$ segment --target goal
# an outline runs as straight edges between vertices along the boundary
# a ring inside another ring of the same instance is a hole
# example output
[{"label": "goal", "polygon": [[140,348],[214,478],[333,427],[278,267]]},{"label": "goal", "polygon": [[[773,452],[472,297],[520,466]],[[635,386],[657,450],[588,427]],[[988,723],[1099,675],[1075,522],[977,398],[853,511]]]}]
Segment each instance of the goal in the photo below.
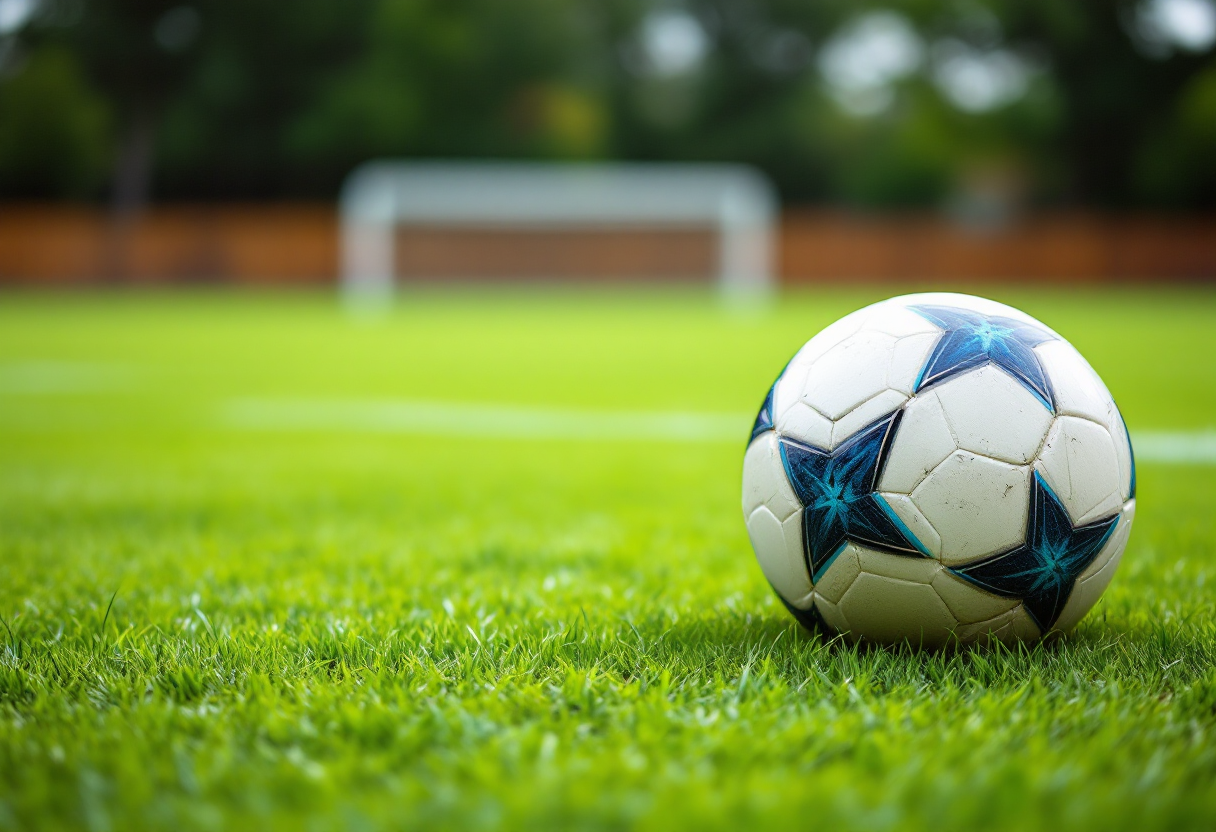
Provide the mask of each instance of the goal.
[{"label": "goal", "polygon": [[[342,294],[356,307],[376,307],[390,302],[402,260],[408,258],[412,238],[402,232],[411,228],[488,232],[544,232],[548,238],[608,231],[633,233],[701,231],[712,240],[709,269],[723,295],[736,300],[766,297],[773,289],[773,242],[777,200],[770,182],[752,167],[722,164],[605,163],[597,164],[375,161],[359,166],[344,183],[340,204],[342,223]],[[460,247],[448,236],[448,248]]]}]

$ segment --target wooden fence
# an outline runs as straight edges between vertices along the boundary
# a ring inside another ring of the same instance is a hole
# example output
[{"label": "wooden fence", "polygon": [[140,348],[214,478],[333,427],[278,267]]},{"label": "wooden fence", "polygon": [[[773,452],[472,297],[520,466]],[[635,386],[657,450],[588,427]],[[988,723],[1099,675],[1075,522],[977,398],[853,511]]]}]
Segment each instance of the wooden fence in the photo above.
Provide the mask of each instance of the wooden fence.
[{"label": "wooden fence", "polygon": [[87,283],[163,283],[188,282],[317,283],[333,280],[337,270],[338,250],[336,216],[333,207],[321,205],[186,206],[157,208],[132,221],[114,222],[101,210],[75,207],[0,205],[0,283],[59,285]]},{"label": "wooden fence", "polygon": [[1063,215],[1035,217],[997,229],[970,228],[935,217],[916,217],[869,219],[835,214],[790,211],[782,223],[782,275],[788,280],[870,279],[1019,280],[1090,282],[1140,280],[1216,280],[1216,217],[1195,217]]},{"label": "wooden fence", "polygon": [[[969,228],[936,216],[870,217],[793,209],[782,218],[779,246],[779,269],[785,283],[873,280],[1041,281],[1216,280],[1216,217],[1058,215],[1037,217],[996,229]],[[45,286],[102,283],[237,282],[259,284],[320,284],[335,280],[339,253],[337,216],[332,206],[312,204],[158,207],[134,221],[112,222],[102,210],[84,207],[0,204],[0,284]],[[670,277],[705,279],[713,268],[714,240],[706,231],[589,231],[576,234],[425,228],[400,231],[398,265],[404,275],[439,280],[469,277],[511,279],[580,276],[592,279]]]}]

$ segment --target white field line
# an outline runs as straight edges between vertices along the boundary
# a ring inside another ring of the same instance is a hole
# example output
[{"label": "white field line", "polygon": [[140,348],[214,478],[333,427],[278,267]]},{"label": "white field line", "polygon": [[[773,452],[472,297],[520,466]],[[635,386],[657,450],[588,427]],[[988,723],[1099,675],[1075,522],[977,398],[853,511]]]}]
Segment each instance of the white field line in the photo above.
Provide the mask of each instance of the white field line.
[{"label": "white field line", "polygon": [[75,394],[83,394],[108,391],[129,386],[135,374],[131,366],[75,361],[42,360],[0,361],[0,395],[9,396]]},{"label": "white field line", "polygon": [[[275,432],[319,431],[513,439],[549,439],[704,442],[745,443],[753,417],[745,414],[701,412],[592,410],[392,399],[239,399],[228,402],[221,413],[224,424],[239,429]],[[1137,431],[1132,436],[1137,461],[1203,465],[1216,465],[1216,430],[1197,431]]]},{"label": "white field line", "polygon": [[406,400],[280,400],[246,399],[230,402],[223,410],[223,419],[229,425],[245,429],[279,431],[332,431],[513,439],[553,439],[706,442],[733,441],[741,444],[746,440],[751,418],[735,414],[694,412],[613,411]]},{"label": "white field line", "polygon": [[1190,432],[1174,431],[1134,431],[1131,436],[1136,460],[1143,461],[1201,465],[1216,465],[1216,429]]}]

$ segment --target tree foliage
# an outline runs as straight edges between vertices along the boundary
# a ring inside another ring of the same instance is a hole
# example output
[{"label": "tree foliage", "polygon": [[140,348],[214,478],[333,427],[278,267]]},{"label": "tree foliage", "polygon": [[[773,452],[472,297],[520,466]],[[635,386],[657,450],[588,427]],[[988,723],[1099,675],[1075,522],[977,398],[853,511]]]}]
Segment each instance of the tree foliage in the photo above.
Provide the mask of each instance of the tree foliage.
[{"label": "tree foliage", "polygon": [[1216,208],[1216,63],[1209,43],[1171,41],[1150,18],[1156,0],[1016,0],[890,0],[886,3],[788,0],[463,0],[218,0],[192,7],[173,0],[42,0],[25,24],[0,38],[0,195],[10,197],[113,196],[137,203],[149,193],[167,199],[330,198],[353,165],[376,156],[589,159],[740,160],[765,168],[789,199],[874,207],[935,206],[970,199],[1124,208]]}]

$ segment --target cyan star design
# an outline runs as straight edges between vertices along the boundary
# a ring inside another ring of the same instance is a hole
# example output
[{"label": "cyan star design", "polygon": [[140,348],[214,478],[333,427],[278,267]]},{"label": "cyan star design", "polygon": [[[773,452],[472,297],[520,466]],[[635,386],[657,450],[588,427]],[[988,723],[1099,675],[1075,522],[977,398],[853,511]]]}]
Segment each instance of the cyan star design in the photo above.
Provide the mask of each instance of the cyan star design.
[{"label": "cyan star design", "polygon": [[1079,576],[1095,559],[1115,529],[1119,515],[1077,527],[1073,526],[1067,511],[1057,496],[1036,471],[1032,488],[1030,511],[1024,543],[1008,551],[951,570],[955,574],[996,595],[1022,600],[1026,610],[1044,633],[1048,632],[1058,619]]},{"label": "cyan star design", "polygon": [[890,446],[903,413],[900,409],[877,420],[853,435],[833,451],[822,450],[787,438],[780,438],[781,457],[789,481],[803,507],[802,518],[804,553],[810,574],[816,582],[850,539],[886,552],[913,557],[929,557],[928,553],[876,490]]},{"label": "cyan star design", "polygon": [[1013,318],[986,315],[966,309],[944,306],[918,305],[910,308],[944,331],[916,381],[916,391],[989,363],[1000,367],[1023,385],[1051,412],[1055,412],[1054,394],[1048,375],[1033,348],[1056,337],[1043,329]]}]

